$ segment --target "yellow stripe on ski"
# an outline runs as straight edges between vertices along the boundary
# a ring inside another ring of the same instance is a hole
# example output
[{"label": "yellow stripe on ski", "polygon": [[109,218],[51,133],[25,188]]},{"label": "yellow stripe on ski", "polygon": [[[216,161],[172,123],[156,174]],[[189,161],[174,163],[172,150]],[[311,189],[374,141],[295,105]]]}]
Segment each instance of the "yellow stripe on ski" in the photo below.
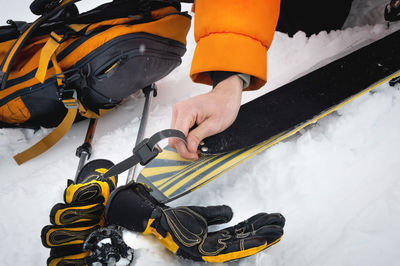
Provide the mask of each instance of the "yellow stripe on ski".
[{"label": "yellow stripe on ski", "polygon": [[141,173],[143,176],[147,178],[152,176],[159,175],[167,173],[180,171],[186,167],[188,166],[186,165],[181,165],[177,166],[164,166],[156,167],[144,168]]},{"label": "yellow stripe on ski", "polygon": [[[214,162],[206,164],[204,167],[182,179],[170,188],[164,192],[164,195],[169,196],[189,182],[194,178],[200,175],[205,171],[216,165],[220,164],[219,168],[220,167],[222,167],[226,165],[226,163],[221,164],[221,162],[228,158],[236,153],[240,152],[242,150],[238,150],[224,155],[219,155],[211,156],[207,157],[208,161],[209,161],[219,156],[221,157],[217,159]],[[228,163],[230,162],[229,160]]]},{"label": "yellow stripe on ski", "polygon": [[206,157],[202,159],[199,160],[201,161],[195,161],[194,163],[187,166],[187,169],[175,175],[171,176],[170,180],[161,186],[157,188],[161,190],[173,182],[184,176],[185,176],[185,174],[202,165],[206,164],[206,163],[214,158],[214,156],[209,156],[211,157]]},{"label": "yellow stripe on ski", "polygon": [[156,158],[156,159],[165,160],[178,161],[182,161],[191,162],[191,160],[187,159],[185,159],[179,156],[179,154],[173,151],[165,150],[162,151]]}]

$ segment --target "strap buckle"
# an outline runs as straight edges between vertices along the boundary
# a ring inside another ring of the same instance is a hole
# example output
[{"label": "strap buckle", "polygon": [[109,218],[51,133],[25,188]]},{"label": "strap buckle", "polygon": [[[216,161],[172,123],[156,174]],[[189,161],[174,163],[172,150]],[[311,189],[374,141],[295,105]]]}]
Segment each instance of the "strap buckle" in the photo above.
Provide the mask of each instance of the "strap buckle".
[{"label": "strap buckle", "polygon": [[180,139],[186,143],[186,138],[184,133],[178,130],[174,129],[167,129],[156,133],[149,138],[145,139],[136,146],[133,150],[133,155],[119,163],[110,168],[103,176],[103,178],[108,178],[119,174],[125,171],[139,163],[142,165],[146,165],[148,163],[158,155],[162,150],[157,143],[162,140],[168,138],[174,137]]},{"label": "strap buckle", "polygon": [[157,156],[162,150],[157,143],[153,146],[149,145],[149,140],[150,139],[146,138],[136,146],[133,150],[133,154],[134,154],[138,157],[140,165],[145,165]]},{"label": "strap buckle", "polygon": [[17,31],[19,35],[22,35],[29,27],[30,26],[27,22],[23,21],[14,21],[10,19],[6,21],[6,23],[14,27]]},{"label": "strap buckle", "polygon": [[68,90],[63,90],[62,94],[60,96],[61,100],[66,108],[69,109],[78,109],[79,105],[79,103],[77,99],[77,94],[76,90],[72,89],[66,89]]}]

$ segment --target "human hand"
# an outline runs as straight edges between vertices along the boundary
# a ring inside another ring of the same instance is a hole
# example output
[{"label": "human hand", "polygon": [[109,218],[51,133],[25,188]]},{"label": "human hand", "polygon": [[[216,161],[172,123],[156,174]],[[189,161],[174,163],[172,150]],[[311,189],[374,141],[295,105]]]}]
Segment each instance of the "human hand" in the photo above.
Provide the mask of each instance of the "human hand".
[{"label": "human hand", "polygon": [[[194,160],[198,159],[197,148],[200,142],[205,138],[223,131],[233,123],[237,116],[240,107],[243,84],[243,82],[236,74],[219,83],[211,92],[204,94],[176,103],[173,108],[173,112],[171,124],[171,128],[184,132],[187,138],[187,146],[182,142],[176,139],[169,139],[169,145],[176,149],[180,156],[184,158]],[[194,125],[198,125],[193,130],[189,131]]]}]

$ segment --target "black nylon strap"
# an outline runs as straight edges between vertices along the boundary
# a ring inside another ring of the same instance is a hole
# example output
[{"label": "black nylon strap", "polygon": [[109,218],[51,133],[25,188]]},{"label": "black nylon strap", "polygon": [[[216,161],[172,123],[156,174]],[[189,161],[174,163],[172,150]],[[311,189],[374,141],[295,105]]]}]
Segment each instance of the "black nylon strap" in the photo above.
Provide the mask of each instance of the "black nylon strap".
[{"label": "black nylon strap", "polygon": [[105,178],[109,178],[113,176],[117,175],[129,169],[139,163],[142,165],[146,165],[148,163],[158,155],[162,150],[157,144],[161,140],[172,137],[180,139],[186,143],[186,138],[183,132],[173,129],[167,129],[156,133],[151,137],[145,139],[136,146],[133,150],[133,155],[112,167],[102,176]]},{"label": "black nylon strap", "polygon": [[3,83],[3,79],[4,79],[6,73],[1,71],[0,72],[0,91],[1,89],[1,84]]},{"label": "black nylon strap", "polygon": [[174,129],[167,129],[156,133],[149,139],[149,143],[150,147],[155,147],[156,144],[163,139],[170,138],[178,138],[185,142],[186,144],[186,137],[184,133],[178,130]]}]

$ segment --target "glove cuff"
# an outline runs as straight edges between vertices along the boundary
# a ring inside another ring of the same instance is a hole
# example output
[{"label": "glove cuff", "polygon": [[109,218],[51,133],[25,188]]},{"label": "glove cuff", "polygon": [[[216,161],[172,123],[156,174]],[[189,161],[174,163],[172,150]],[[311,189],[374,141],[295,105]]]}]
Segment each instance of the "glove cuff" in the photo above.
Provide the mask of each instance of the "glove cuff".
[{"label": "glove cuff", "polygon": [[121,226],[129,230],[132,230],[138,232],[144,232],[152,215],[154,209],[158,207],[165,208],[166,206],[160,203],[150,195],[149,191],[143,184],[134,184],[123,186],[118,188],[112,192],[109,198],[105,213],[106,220],[110,224]]}]

